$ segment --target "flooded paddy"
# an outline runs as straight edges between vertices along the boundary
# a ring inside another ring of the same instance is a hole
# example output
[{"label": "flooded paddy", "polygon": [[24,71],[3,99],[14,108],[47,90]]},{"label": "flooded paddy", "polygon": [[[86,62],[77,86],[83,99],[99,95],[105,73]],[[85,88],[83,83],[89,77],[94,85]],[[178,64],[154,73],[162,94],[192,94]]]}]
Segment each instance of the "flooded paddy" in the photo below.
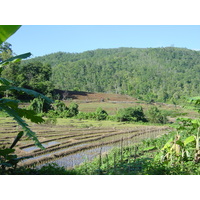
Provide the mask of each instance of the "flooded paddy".
[{"label": "flooded paddy", "polygon": [[[62,167],[62,166],[69,169],[81,164],[81,163],[85,162],[90,161],[99,155],[101,150],[101,153],[103,153],[107,152],[113,148],[113,146],[109,145],[106,146],[93,148],[88,150],[77,152],[79,153],[72,154],[61,158],[53,161],[47,162],[50,163],[55,163]],[[43,164],[38,166],[39,168],[47,164]]]},{"label": "flooded paddy", "polygon": [[[32,146],[30,147],[22,149],[27,152],[33,151],[41,148],[37,147],[38,146]],[[59,143],[55,141],[50,141],[52,142],[42,143],[45,148],[48,147],[52,145],[59,144]]]},{"label": "flooded paddy", "polygon": [[[90,161],[99,155],[104,154],[109,151],[115,147],[120,147],[123,143],[123,147],[132,145],[133,144],[139,142],[143,139],[148,138],[153,138],[168,132],[168,127],[160,126],[136,125],[138,126],[122,124],[122,125],[118,127],[90,127],[88,128],[72,127],[68,125],[54,125],[48,126],[43,124],[41,125],[32,125],[31,129],[36,132],[39,139],[45,148],[46,149],[42,150],[35,146],[33,142],[25,137],[18,143],[17,148],[17,152],[18,156],[33,156],[31,158],[24,160],[19,163],[20,166],[26,166],[30,167],[34,165],[35,166],[40,167],[46,164],[51,163],[56,163],[60,166],[64,166],[66,168],[71,168],[82,163],[86,161]],[[11,144],[15,137],[17,131],[17,127],[11,126],[9,128],[9,124],[5,124],[11,133],[9,135],[2,132],[8,130],[2,129],[0,130],[1,132],[0,138],[2,142],[6,141]],[[14,125],[11,122],[10,125]]]}]

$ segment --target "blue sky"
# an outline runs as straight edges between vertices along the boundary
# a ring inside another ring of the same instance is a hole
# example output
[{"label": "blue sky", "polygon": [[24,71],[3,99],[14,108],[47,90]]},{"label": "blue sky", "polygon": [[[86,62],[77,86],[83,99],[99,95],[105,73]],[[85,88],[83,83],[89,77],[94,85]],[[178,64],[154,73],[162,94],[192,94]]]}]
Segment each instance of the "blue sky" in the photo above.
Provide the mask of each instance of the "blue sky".
[{"label": "blue sky", "polygon": [[134,47],[140,48],[153,47],[162,47],[171,46],[188,48],[189,49],[200,50],[200,25],[23,25],[16,33],[7,40],[7,42],[11,43],[13,51],[17,54],[29,52],[33,53],[33,57],[61,51],[73,53],[76,52],[80,52],[102,48]]}]

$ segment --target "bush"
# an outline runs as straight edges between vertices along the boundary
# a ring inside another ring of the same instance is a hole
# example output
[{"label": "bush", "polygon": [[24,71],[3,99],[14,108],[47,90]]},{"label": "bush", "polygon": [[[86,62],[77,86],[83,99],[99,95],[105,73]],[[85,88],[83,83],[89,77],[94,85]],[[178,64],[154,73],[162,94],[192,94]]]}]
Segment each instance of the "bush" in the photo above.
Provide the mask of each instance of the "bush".
[{"label": "bush", "polygon": [[108,115],[108,113],[104,110],[101,108],[97,108],[96,112],[95,113],[96,117],[95,115],[96,120],[106,120]]},{"label": "bush", "polygon": [[118,122],[127,121],[132,121],[137,122],[141,121],[143,122],[147,122],[147,118],[146,120],[143,110],[144,109],[140,106],[138,107],[131,107],[123,109],[120,109],[117,113],[116,118]]},{"label": "bush", "polygon": [[48,103],[43,99],[39,97],[40,98],[35,98],[30,102],[30,106],[28,108],[29,110],[33,110],[37,113],[39,114],[40,113],[47,112],[51,109],[51,105]]},{"label": "bush", "polygon": [[94,112],[89,112],[87,113],[83,112],[79,112],[77,116],[76,117],[76,118],[81,119],[85,119],[86,121],[86,119],[101,120],[106,120],[108,116],[107,112],[101,108],[96,108],[98,109]]},{"label": "bush", "polygon": [[65,103],[59,100],[55,100],[55,103],[53,105],[53,110],[54,110],[59,113],[59,112],[63,112],[63,111],[67,110],[67,108],[65,104],[63,104]]},{"label": "bush", "polygon": [[107,120],[112,121],[116,121],[116,115],[108,115],[107,118]]},{"label": "bush", "polygon": [[84,120],[88,119],[88,113],[83,112],[79,112],[76,117],[77,119],[81,119],[82,120],[83,119]]},{"label": "bush", "polygon": [[69,116],[70,114],[69,118],[70,117],[76,116],[79,112],[78,108],[78,104],[74,103],[70,103],[69,108]]},{"label": "bush", "polygon": [[148,121],[152,123],[159,123],[163,124],[167,123],[168,120],[167,119],[166,115],[162,114],[162,113],[158,108],[154,106],[155,107],[151,107],[148,111],[147,113],[148,119]]},{"label": "bush", "polygon": [[52,110],[49,111],[49,112],[45,114],[46,117],[51,118],[57,117],[57,115],[56,111]]},{"label": "bush", "polygon": [[51,106],[53,106],[53,110],[50,110],[46,115],[46,117],[53,118],[53,117],[57,117],[64,118],[73,117],[77,115],[79,111],[78,110],[78,105],[76,103],[72,103],[69,105],[69,109],[65,104],[65,103],[59,100],[55,100],[55,103]]}]

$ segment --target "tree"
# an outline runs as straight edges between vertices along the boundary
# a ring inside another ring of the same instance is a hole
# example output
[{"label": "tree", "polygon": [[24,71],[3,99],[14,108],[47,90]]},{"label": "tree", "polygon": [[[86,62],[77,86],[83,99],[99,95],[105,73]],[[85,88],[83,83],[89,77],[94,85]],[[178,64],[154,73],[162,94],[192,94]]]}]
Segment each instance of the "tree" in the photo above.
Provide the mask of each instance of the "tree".
[{"label": "tree", "polygon": [[126,48],[96,50],[91,52],[86,52],[73,54],[61,52],[51,54],[36,58],[31,59],[31,62],[35,62],[50,63],[52,67],[52,75],[51,79],[56,89],[65,90],[73,90],[95,92],[117,93],[131,95],[144,100],[149,101],[153,100],[163,102],[171,102],[174,97],[177,99],[177,103],[183,102],[185,97],[196,96],[200,93],[199,81],[200,59],[199,61],[200,52],[181,48],[150,48],[146,49]]},{"label": "tree", "polygon": [[1,44],[0,47],[0,62],[1,62],[12,57],[13,54],[11,46],[13,46],[9,43],[5,42]]},{"label": "tree", "polygon": [[40,62],[31,62],[33,63],[23,64],[21,65],[19,69],[18,75],[16,79],[16,83],[21,87],[22,87],[35,90],[36,91],[42,93],[46,95],[50,95],[50,94],[53,90],[53,86],[51,81],[50,80],[52,73],[51,66],[48,64],[43,64]]},{"label": "tree", "polygon": [[[7,64],[3,71],[2,71],[1,75],[2,77],[12,81],[13,82],[15,82],[17,78],[17,75],[19,71],[19,68],[20,62],[14,62],[16,63],[11,63]],[[12,47],[12,45],[6,42],[5,42],[1,45],[0,46],[0,62],[4,62],[3,61],[8,59],[14,56],[14,54],[11,47]]]}]

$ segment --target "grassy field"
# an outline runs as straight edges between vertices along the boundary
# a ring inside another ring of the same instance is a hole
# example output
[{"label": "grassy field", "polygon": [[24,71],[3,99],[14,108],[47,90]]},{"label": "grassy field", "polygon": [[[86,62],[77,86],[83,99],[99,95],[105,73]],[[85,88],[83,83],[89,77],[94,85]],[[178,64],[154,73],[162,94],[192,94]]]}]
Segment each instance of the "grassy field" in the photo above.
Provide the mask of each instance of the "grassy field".
[{"label": "grassy field", "polygon": [[[135,101],[129,102],[92,102],[78,101],[74,101],[78,104],[80,112],[95,112],[97,108],[101,107],[103,109],[110,115],[115,115],[119,109],[127,108],[129,107],[142,106],[145,114],[149,108],[150,109],[152,106],[156,106],[157,107],[165,113],[170,121],[174,122],[177,117],[182,117],[180,116],[195,118],[199,116],[199,114],[195,111],[191,109],[187,109],[181,106],[175,106],[171,104],[165,104],[161,103],[157,104],[148,104],[144,102],[139,102]],[[65,104],[68,106],[71,102],[72,101],[65,101]]]}]

